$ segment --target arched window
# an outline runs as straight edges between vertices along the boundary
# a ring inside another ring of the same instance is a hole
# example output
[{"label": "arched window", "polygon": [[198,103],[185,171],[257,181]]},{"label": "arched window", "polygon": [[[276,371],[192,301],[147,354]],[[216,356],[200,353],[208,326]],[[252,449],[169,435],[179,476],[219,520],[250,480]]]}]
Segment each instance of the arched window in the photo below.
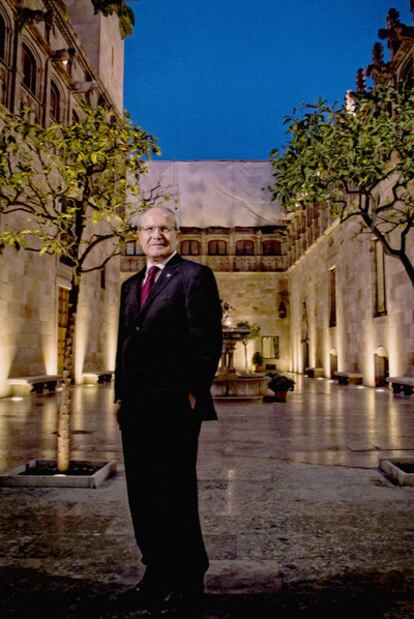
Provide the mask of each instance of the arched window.
[{"label": "arched window", "polygon": [[23,83],[26,87],[32,94],[36,95],[37,78],[36,71],[37,73],[36,61],[32,53],[29,48],[25,45],[23,45],[23,57],[22,61],[23,71]]},{"label": "arched window", "polygon": [[143,251],[141,246],[140,243],[134,240],[131,240],[126,242],[125,247],[125,255],[128,256],[143,255]]},{"label": "arched window", "polygon": [[5,59],[6,51],[6,29],[5,22],[2,16],[0,14],[0,58]]},{"label": "arched window", "polygon": [[131,241],[127,241],[125,247],[125,255],[129,256],[133,255],[131,256],[135,255],[136,249],[136,242],[132,240]]},{"label": "arched window", "polygon": [[280,256],[281,254],[281,241],[275,240],[269,240],[271,239],[263,241],[263,255],[268,256],[270,255],[275,256]]},{"label": "arched window", "polygon": [[254,255],[254,242],[251,240],[240,240],[236,242],[236,244],[235,251],[236,255]]},{"label": "arched window", "polygon": [[226,241],[222,240],[211,240],[208,244],[208,254],[211,255],[227,255],[227,245]]},{"label": "arched window", "polygon": [[51,81],[50,88],[50,115],[56,122],[60,122],[61,118],[61,97],[59,89],[53,81]]},{"label": "arched window", "polygon": [[199,241],[193,240],[185,240],[181,242],[180,249],[180,253],[184,255],[191,255],[195,256],[200,254],[200,245]]},{"label": "arched window", "polygon": [[78,113],[74,110],[72,112],[72,122],[77,123],[80,121],[80,118]]}]

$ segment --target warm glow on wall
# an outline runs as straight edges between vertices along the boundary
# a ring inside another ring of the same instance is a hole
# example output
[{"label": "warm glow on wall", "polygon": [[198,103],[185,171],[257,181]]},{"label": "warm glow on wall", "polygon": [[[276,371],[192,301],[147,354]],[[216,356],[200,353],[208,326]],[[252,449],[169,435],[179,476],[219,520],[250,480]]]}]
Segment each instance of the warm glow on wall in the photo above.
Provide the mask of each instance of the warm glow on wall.
[{"label": "warm glow on wall", "polygon": [[406,368],[402,362],[401,347],[401,339],[399,335],[401,331],[397,322],[397,317],[389,317],[389,327],[385,338],[386,344],[389,354],[389,370],[390,376],[400,376],[404,374]]},{"label": "warm glow on wall", "polygon": [[106,312],[105,321],[107,326],[106,329],[105,347],[104,354],[104,362],[105,366],[104,369],[109,370],[115,370],[115,361],[117,342],[118,322],[116,309],[114,309],[113,305],[108,303],[105,308]]},{"label": "warm glow on wall", "polygon": [[89,325],[91,317],[89,313],[81,312],[83,313],[78,312],[75,336],[75,351],[74,370],[75,384],[83,384],[83,371],[87,347],[88,341]]},{"label": "warm glow on wall", "polygon": [[10,370],[16,350],[16,347],[12,339],[11,330],[8,318],[5,316],[0,316],[0,394],[0,398],[9,395],[10,391],[7,383],[7,379],[9,376]]},{"label": "warm glow on wall", "polygon": [[[51,334],[43,334],[41,340],[42,338],[42,352],[45,370],[46,375],[47,374],[53,375],[57,374],[57,351],[56,336]],[[56,325],[53,325],[55,332],[56,330]]]},{"label": "warm glow on wall", "polygon": [[364,354],[362,362],[363,367],[361,369],[364,376],[364,383],[370,386],[375,386],[375,363],[374,352],[376,348],[375,336],[375,332],[373,327],[372,320],[367,320],[365,323],[365,337],[366,337],[364,349]]}]

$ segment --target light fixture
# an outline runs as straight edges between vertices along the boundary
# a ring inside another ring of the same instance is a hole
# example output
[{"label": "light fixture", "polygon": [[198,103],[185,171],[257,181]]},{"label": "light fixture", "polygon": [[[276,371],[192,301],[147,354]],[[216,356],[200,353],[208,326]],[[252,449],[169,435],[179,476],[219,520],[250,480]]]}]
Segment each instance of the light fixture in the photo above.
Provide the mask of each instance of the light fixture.
[{"label": "light fixture", "polygon": [[76,51],[72,48],[64,48],[53,51],[50,56],[53,62],[62,63],[65,67],[68,63],[68,62],[73,60]]},{"label": "light fixture", "polygon": [[287,307],[288,293],[285,289],[279,292],[280,300],[280,302],[277,309],[278,317],[280,319],[285,319],[287,316]]}]

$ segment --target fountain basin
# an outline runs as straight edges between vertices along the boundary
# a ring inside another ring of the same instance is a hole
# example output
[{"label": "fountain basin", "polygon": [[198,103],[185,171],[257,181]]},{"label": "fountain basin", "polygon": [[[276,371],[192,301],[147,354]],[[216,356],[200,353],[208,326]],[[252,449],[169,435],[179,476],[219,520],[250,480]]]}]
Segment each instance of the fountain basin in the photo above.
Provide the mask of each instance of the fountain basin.
[{"label": "fountain basin", "polygon": [[211,391],[212,395],[215,400],[261,400],[267,391],[267,385],[270,379],[263,373],[246,374],[228,373],[220,373],[215,377]]}]

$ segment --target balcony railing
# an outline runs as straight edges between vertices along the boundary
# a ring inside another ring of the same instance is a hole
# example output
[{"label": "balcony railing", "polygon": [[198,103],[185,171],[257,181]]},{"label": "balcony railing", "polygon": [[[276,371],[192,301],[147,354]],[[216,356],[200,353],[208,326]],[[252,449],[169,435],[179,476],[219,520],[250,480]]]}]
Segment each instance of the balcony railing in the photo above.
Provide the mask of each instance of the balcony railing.
[{"label": "balcony railing", "polygon": [[121,259],[121,271],[126,273],[131,272],[136,272],[140,270],[145,267],[146,261],[146,257],[141,255],[139,256],[123,256]]},{"label": "balcony railing", "polygon": [[213,271],[220,272],[229,272],[233,270],[232,263],[232,256],[206,256],[206,263]]},{"label": "balcony railing", "polygon": [[[286,256],[235,256],[231,255],[223,256],[210,256],[206,255],[200,256],[186,256],[182,256],[198,263],[208,265],[214,272],[268,272],[281,271],[286,268]],[[146,262],[144,255],[137,256],[123,256],[121,259],[121,271],[125,273],[136,272],[144,267]]]}]

